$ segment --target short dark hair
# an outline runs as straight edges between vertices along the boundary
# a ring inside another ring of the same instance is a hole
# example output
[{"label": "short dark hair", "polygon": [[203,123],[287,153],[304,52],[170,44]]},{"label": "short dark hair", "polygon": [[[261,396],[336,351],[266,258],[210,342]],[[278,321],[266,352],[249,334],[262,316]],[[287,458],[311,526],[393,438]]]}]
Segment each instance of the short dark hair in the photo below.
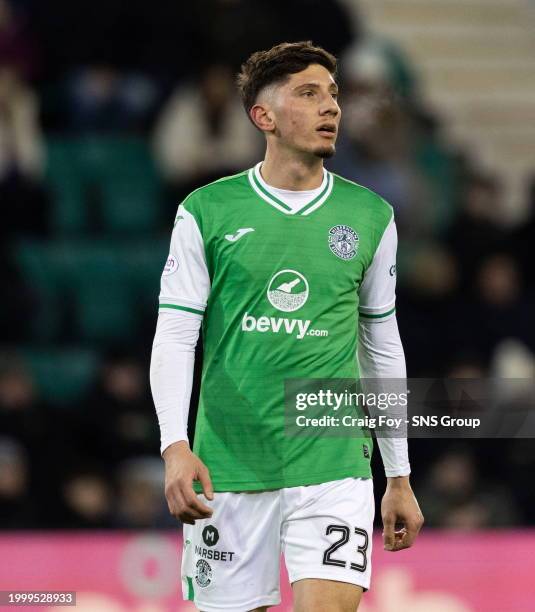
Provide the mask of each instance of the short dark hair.
[{"label": "short dark hair", "polygon": [[324,67],[336,78],[337,58],[319,46],[314,46],[311,41],[291,42],[280,43],[268,50],[258,51],[252,54],[242,66],[237,78],[237,83],[244,107],[248,115],[250,110],[254,105],[260,91],[265,87],[274,83],[282,83],[292,74],[302,71],[312,64],[318,64]]}]

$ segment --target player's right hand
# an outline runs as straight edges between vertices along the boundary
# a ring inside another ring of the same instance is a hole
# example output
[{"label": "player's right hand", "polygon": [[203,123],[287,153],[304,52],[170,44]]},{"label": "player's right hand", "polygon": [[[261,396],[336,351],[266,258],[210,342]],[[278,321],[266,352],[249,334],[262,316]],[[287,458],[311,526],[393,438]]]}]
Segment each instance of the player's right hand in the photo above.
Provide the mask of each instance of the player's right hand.
[{"label": "player's right hand", "polygon": [[163,453],[165,464],[165,493],[170,513],[184,523],[194,524],[195,520],[208,518],[212,516],[213,510],[199,500],[192,486],[193,480],[199,480],[202,486],[205,497],[209,500],[213,500],[213,489],[208,469],[204,463],[191,451],[186,441],[180,441],[170,445]]}]

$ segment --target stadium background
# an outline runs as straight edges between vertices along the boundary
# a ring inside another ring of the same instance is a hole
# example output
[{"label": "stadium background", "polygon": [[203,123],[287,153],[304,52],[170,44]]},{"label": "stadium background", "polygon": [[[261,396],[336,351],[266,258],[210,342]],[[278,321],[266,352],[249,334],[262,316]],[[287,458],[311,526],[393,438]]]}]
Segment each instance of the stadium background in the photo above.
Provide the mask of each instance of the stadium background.
[{"label": "stadium background", "polygon": [[[160,278],[177,204],[194,187],[252,165],[262,154],[262,140],[247,121],[234,92],[233,75],[250,52],[279,42],[310,39],[340,56],[343,119],[337,154],[328,168],[377,191],[395,207],[400,239],[398,266],[398,319],[410,377],[533,377],[535,369],[535,280],[532,251],[535,234],[535,4],[529,0],[255,0],[199,0],[191,3],[106,0],[0,0],[0,270],[3,286],[0,313],[0,588],[64,588],[106,593],[107,600],[87,600],[85,610],[186,610],[177,600],[180,529],[166,509],[157,425],[148,385],[148,369]],[[535,444],[530,440],[413,441],[410,446],[414,488],[427,519],[421,547],[395,558],[378,552],[373,571],[385,592],[414,592],[404,604],[380,600],[371,591],[367,603],[369,611],[477,612],[534,609],[521,599],[499,599],[507,582],[525,596],[534,567],[526,543],[533,549]],[[381,463],[376,452],[377,493],[383,488]],[[468,572],[475,579],[464,585],[461,577]]]}]

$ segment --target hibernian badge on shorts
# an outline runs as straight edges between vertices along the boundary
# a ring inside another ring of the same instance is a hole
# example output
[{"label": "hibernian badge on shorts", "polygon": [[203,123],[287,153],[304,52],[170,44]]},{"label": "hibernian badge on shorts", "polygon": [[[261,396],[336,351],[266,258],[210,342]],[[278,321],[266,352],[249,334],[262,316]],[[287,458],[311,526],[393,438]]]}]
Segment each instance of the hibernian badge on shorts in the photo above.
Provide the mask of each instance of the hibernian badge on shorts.
[{"label": "hibernian badge on shorts", "polygon": [[345,225],[335,225],[329,231],[328,240],[330,250],[338,257],[344,260],[349,260],[355,257],[358,249],[359,237],[355,230],[349,226]]},{"label": "hibernian badge on shorts", "polygon": [[203,559],[199,559],[196,564],[196,572],[195,579],[197,583],[200,587],[207,587],[211,583],[212,575],[212,570],[209,564]]}]

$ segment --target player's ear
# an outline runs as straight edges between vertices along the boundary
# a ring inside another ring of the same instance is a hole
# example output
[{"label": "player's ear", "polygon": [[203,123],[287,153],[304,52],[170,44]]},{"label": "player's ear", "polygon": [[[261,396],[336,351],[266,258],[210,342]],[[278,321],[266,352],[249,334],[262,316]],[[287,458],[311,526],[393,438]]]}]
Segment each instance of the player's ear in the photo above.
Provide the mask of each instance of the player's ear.
[{"label": "player's ear", "polygon": [[275,124],[273,112],[269,108],[267,105],[259,104],[255,104],[250,111],[250,116],[254,124],[262,131],[267,132],[272,132],[275,128]]}]

